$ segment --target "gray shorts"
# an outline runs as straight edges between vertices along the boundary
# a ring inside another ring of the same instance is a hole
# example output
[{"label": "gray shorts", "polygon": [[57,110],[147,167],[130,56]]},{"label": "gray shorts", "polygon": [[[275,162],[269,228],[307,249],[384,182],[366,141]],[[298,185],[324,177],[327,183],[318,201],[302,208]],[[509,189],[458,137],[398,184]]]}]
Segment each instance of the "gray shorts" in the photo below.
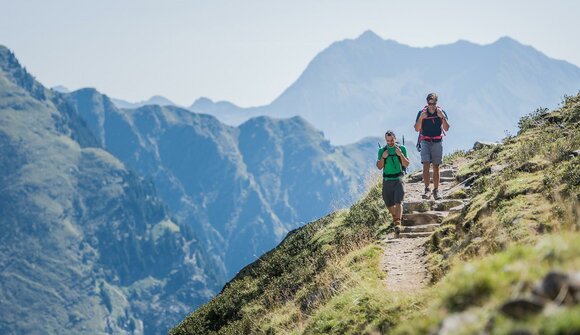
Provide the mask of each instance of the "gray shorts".
[{"label": "gray shorts", "polygon": [[441,165],[442,163],[443,152],[442,147],[442,142],[421,141],[421,152],[420,150],[421,158],[421,163],[432,163],[436,165]]},{"label": "gray shorts", "polygon": [[399,179],[400,180],[383,180],[382,192],[382,196],[385,203],[388,208],[396,204],[401,204],[403,200],[404,196],[404,186],[403,181]]}]

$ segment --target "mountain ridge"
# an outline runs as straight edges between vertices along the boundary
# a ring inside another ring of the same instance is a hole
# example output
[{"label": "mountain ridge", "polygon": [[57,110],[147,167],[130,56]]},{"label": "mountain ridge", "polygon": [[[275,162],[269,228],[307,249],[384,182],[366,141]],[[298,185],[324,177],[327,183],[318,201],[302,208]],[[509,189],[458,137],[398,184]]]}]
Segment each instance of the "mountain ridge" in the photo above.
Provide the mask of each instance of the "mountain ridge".
[{"label": "mountain ridge", "polygon": [[[333,144],[352,143],[366,136],[383,133],[385,129],[394,129],[410,138],[414,133],[411,127],[416,112],[423,107],[425,96],[432,91],[439,93],[441,103],[448,113],[452,127],[447,140],[449,150],[464,149],[476,140],[496,141],[516,129],[516,120],[531,109],[541,106],[555,107],[561,99],[561,94],[575,94],[580,84],[580,68],[568,62],[551,59],[531,46],[525,45],[509,37],[502,37],[490,44],[478,44],[462,41],[430,47],[413,47],[390,40],[384,40],[370,30],[355,39],[347,39],[333,43],[315,56],[297,79],[269,104],[250,108],[228,107],[223,102],[219,109],[215,105],[199,106],[194,111],[213,114],[227,124],[238,125],[249,118],[258,115],[281,117],[300,115],[324,132]],[[492,130],[483,138],[476,138],[473,131],[479,124],[465,115],[466,111],[480,115],[490,114],[489,126]]]},{"label": "mountain ridge", "polygon": [[[148,99],[138,102],[131,102],[120,99],[114,98],[110,98],[113,103],[114,103],[116,107],[120,108],[124,108],[133,109],[141,107],[148,105],[173,106],[178,106],[174,102],[160,95],[154,95]],[[70,92],[63,92],[65,93],[71,93]]]},{"label": "mountain ridge", "polygon": [[[108,98],[94,90],[83,89],[67,94],[68,101],[88,123],[92,131],[99,135],[104,147],[141,174],[153,178],[162,197],[181,222],[188,222],[202,239],[209,241],[208,248],[224,261],[228,276],[234,275],[242,266],[270,248],[285,235],[288,230],[340,203],[348,203],[351,196],[358,194],[357,183],[370,167],[377,145],[369,141],[346,147],[333,147],[323,135],[301,116],[283,119],[264,116],[253,118],[237,127],[227,126],[210,114],[199,114],[174,106],[144,106],[137,109],[118,109],[108,102]],[[366,160],[354,161],[345,155],[364,156],[357,152],[368,152]],[[268,237],[256,238],[259,230]],[[315,190],[310,189],[308,185],[321,185]],[[247,208],[253,208],[253,214],[247,213]],[[248,222],[248,226],[239,225],[241,221]],[[224,211],[224,206],[233,210]]]},{"label": "mountain ridge", "polygon": [[[69,334],[120,333],[157,333],[165,331],[191,307],[208,299],[216,289],[215,283],[220,275],[208,270],[208,258],[190,228],[173,220],[151,182],[140,178],[115,157],[102,149],[84,121],[67,103],[60,93],[47,90],[26,71],[5,47],[0,52],[0,188],[0,242],[0,295],[3,302],[0,308],[0,332],[8,334],[46,332]],[[155,299],[157,305],[148,304]]]}]

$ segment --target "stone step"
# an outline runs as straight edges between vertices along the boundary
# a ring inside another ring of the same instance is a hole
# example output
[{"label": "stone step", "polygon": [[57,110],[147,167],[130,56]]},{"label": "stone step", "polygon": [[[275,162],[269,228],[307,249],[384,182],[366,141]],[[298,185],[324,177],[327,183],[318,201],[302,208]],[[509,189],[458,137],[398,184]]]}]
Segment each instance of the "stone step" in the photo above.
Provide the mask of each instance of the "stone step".
[{"label": "stone step", "polygon": [[432,209],[436,211],[447,211],[453,208],[460,206],[464,206],[464,205],[463,201],[459,200],[449,199],[447,200],[443,200],[437,201],[433,204]]},{"label": "stone step", "polygon": [[[441,169],[440,172],[440,177],[442,181],[444,179],[449,180],[455,180],[455,170],[451,169]],[[422,173],[422,171],[421,171],[410,174],[408,178],[408,182],[418,182],[423,180]],[[431,168],[430,172],[430,176],[431,180],[433,177],[433,173]]]},{"label": "stone step", "polygon": [[418,172],[420,173],[415,173],[408,175],[407,179],[405,180],[409,183],[416,183],[422,181],[422,173]]},{"label": "stone step", "polygon": [[401,232],[406,233],[430,232],[434,232],[440,225],[441,224],[427,224],[425,225],[406,226],[405,225],[401,231]]},{"label": "stone step", "polygon": [[433,199],[430,201],[414,201],[404,202],[403,205],[403,212],[404,214],[417,212],[425,212],[431,210],[434,203]]},{"label": "stone step", "polygon": [[426,232],[408,233],[403,233],[403,232],[399,234],[399,238],[411,238],[426,237],[430,237],[432,234],[432,232]]},{"label": "stone step", "polygon": [[[455,171],[452,169],[442,169],[444,170],[440,170],[440,177],[451,178],[455,178]],[[431,175],[432,177],[432,172]]]},{"label": "stone step", "polygon": [[451,208],[449,210],[450,213],[454,213],[461,212],[465,206],[463,203],[462,205]]},{"label": "stone step", "polygon": [[430,211],[422,213],[418,213],[402,214],[402,225],[407,226],[419,225],[428,224],[437,224],[442,222],[445,217],[450,213],[441,211]]},{"label": "stone step", "polygon": [[448,211],[452,208],[455,208],[459,206],[464,206],[463,201],[451,199],[447,200],[436,200],[438,201],[432,200],[413,201],[403,202],[403,213],[406,214],[418,212],[420,213],[430,211]]}]

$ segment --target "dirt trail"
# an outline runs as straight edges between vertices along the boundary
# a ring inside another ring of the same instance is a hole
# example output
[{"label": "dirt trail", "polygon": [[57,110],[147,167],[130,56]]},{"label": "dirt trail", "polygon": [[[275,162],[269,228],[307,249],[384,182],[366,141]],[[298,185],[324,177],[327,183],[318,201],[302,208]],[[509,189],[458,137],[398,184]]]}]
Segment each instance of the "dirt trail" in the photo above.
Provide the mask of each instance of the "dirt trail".
[{"label": "dirt trail", "polygon": [[403,206],[403,220],[400,234],[398,238],[391,234],[386,238],[382,262],[382,269],[387,272],[385,283],[388,291],[412,293],[421,289],[428,284],[428,275],[426,265],[426,254],[425,245],[432,234],[449,213],[462,210],[466,202],[460,200],[445,199],[446,192],[458,184],[455,180],[455,167],[449,166],[442,166],[441,173],[440,194],[444,195],[443,200],[434,200],[432,196],[428,199],[422,199],[424,187],[420,173],[414,173],[406,178],[405,189],[405,202]]}]

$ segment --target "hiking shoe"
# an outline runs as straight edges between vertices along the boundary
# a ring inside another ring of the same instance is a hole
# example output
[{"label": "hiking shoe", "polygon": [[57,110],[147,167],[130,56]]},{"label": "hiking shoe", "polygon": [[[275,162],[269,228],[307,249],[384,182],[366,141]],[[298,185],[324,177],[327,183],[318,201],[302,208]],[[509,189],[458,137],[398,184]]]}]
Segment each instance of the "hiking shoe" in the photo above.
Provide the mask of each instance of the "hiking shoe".
[{"label": "hiking shoe", "polygon": [[435,200],[441,200],[442,198],[438,191],[438,189],[434,189],[433,192],[433,196]]},{"label": "hiking shoe", "polygon": [[395,237],[398,237],[400,233],[400,225],[396,225],[394,228],[395,233]]},{"label": "hiking shoe", "polygon": [[426,187],[423,195],[422,196],[423,199],[429,199],[430,195],[431,195],[431,191],[430,191],[429,187]]}]

